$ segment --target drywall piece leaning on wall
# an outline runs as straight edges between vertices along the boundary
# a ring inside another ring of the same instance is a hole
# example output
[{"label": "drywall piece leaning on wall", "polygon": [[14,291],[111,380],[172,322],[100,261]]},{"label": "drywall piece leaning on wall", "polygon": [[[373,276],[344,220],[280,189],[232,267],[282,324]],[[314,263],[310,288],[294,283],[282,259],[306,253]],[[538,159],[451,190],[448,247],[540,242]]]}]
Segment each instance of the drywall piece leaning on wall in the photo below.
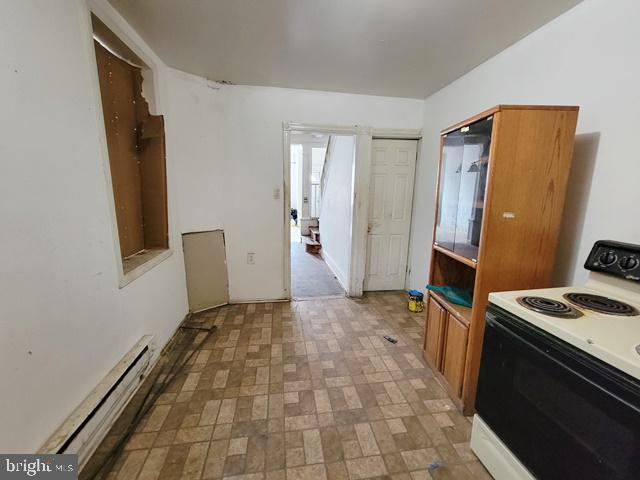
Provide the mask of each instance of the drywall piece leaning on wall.
[{"label": "drywall piece leaning on wall", "polygon": [[224,234],[222,230],[197,232],[182,234],[189,307],[191,312],[197,312],[229,303],[228,282]]}]

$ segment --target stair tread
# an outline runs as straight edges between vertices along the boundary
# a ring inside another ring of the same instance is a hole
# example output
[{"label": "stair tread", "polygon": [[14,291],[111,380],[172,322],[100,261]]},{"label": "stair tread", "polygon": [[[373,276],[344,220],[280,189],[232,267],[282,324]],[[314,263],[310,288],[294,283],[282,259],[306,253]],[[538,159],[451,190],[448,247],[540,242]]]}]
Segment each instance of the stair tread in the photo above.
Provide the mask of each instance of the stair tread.
[{"label": "stair tread", "polygon": [[320,242],[318,242],[310,238],[306,237],[303,236],[302,239],[303,243],[310,245],[320,245]]}]

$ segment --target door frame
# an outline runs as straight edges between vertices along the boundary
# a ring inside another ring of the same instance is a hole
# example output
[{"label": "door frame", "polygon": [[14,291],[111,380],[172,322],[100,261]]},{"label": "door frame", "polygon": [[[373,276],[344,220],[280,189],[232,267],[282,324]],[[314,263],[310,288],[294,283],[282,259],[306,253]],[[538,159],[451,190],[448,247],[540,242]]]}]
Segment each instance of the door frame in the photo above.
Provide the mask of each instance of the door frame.
[{"label": "door frame", "polygon": [[[304,124],[284,121],[282,125],[283,159],[283,229],[284,236],[283,247],[283,289],[287,299],[291,299],[291,286],[290,207],[290,148],[292,132],[333,134],[338,135],[354,135],[355,145],[349,257],[349,268],[346,295],[352,297],[362,297],[366,265],[370,173],[372,161],[372,142],[374,138],[401,139],[411,139],[418,140],[417,167],[422,133],[420,129],[377,129],[367,126],[339,126]],[[411,242],[408,251],[408,257],[411,250]],[[412,219],[413,217],[413,201],[412,197]],[[415,193],[415,174],[414,179],[414,197]]]}]

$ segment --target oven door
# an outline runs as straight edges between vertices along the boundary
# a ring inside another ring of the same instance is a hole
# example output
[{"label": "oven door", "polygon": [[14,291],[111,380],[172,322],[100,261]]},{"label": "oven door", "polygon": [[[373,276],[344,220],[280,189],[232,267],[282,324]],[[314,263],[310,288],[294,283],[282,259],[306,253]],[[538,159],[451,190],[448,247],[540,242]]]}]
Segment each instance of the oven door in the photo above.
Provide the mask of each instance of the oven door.
[{"label": "oven door", "polygon": [[640,479],[640,382],[620,371],[493,305],[489,305],[488,310],[476,404],[477,412],[493,431],[529,471],[540,480],[553,479],[569,480],[574,479]]}]

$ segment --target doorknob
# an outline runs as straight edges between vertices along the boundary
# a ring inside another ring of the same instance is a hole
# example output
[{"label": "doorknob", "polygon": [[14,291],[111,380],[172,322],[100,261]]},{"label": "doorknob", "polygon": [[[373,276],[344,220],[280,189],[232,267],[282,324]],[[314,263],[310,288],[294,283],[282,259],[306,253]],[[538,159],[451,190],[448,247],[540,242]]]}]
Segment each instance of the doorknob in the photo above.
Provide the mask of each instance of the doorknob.
[{"label": "doorknob", "polygon": [[374,226],[370,223],[368,223],[367,233],[371,233],[371,231],[373,227]]}]

